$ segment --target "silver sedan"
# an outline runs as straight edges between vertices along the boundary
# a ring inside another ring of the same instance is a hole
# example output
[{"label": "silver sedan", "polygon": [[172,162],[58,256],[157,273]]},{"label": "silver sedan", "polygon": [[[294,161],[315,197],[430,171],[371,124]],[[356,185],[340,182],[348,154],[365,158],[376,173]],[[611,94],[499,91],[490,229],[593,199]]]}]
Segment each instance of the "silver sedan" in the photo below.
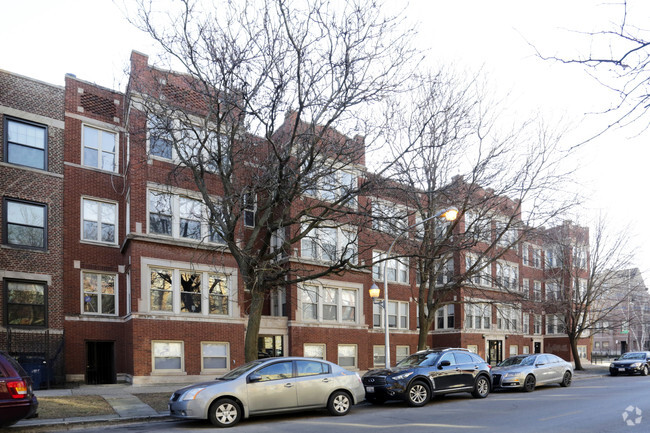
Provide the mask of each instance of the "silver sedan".
[{"label": "silver sedan", "polygon": [[572,364],[552,354],[534,354],[532,355],[520,355],[511,357],[505,360],[492,369],[493,384],[493,388],[517,388],[522,389],[527,392],[533,391],[537,385],[557,383],[564,387],[570,386],[572,380],[573,370]]},{"label": "silver sedan", "polygon": [[260,359],[250,362],[234,369],[216,380],[192,385],[178,390],[172,396],[169,403],[171,417],[186,419],[209,419],[212,424],[219,427],[230,427],[238,423],[240,419],[255,415],[310,409],[325,408],[333,415],[340,416],[348,413],[352,405],[363,401],[365,394],[359,375],[325,360],[297,357]]}]

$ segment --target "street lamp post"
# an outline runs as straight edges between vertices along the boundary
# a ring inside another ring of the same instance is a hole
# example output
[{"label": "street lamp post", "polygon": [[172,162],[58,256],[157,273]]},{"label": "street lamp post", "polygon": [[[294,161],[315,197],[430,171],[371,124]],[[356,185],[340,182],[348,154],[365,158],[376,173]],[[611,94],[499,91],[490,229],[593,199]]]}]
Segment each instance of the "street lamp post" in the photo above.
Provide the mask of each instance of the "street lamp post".
[{"label": "street lamp post", "polygon": [[386,273],[388,261],[393,247],[397,241],[403,234],[407,233],[413,228],[435,218],[443,218],[448,221],[452,221],[456,219],[459,211],[454,207],[450,207],[407,227],[400,232],[395,238],[388,249],[384,263],[383,270],[383,277],[384,295],[383,300],[377,300],[380,291],[377,285],[374,282],[369,290],[369,294],[373,301],[373,302],[383,306],[384,318],[385,348],[385,366],[388,370],[390,367],[390,342],[388,316],[388,300],[387,277],[387,273]]}]

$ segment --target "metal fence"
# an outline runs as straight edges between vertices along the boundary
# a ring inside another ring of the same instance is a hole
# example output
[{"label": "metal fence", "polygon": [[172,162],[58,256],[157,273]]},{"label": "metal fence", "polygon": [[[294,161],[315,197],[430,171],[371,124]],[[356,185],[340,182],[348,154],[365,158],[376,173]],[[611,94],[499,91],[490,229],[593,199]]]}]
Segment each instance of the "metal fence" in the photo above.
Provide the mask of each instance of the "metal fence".
[{"label": "metal fence", "polygon": [[63,354],[64,344],[64,338],[63,331],[53,331],[49,329],[41,330],[31,330],[7,327],[5,333],[0,334],[0,347],[13,356],[32,377],[34,389],[45,389],[65,384],[65,374]]}]

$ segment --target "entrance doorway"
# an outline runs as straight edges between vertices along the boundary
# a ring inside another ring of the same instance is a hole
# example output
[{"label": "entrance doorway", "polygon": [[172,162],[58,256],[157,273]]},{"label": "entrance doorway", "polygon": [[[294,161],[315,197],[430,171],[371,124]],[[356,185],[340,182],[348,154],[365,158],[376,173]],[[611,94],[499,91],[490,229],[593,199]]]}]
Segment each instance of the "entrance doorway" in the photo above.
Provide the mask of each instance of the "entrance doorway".
[{"label": "entrance doorway", "polygon": [[503,342],[500,340],[488,340],[488,363],[493,366],[499,364],[503,359]]},{"label": "entrance doorway", "polygon": [[535,342],[534,345],[534,353],[541,353],[541,342]]},{"label": "entrance doorway", "polygon": [[283,335],[260,335],[258,338],[258,358],[276,357],[280,357],[284,356],[283,345]]},{"label": "entrance doorway", "polygon": [[86,343],[86,383],[91,385],[104,384],[112,384],[116,383],[115,363],[114,342],[90,341]]}]

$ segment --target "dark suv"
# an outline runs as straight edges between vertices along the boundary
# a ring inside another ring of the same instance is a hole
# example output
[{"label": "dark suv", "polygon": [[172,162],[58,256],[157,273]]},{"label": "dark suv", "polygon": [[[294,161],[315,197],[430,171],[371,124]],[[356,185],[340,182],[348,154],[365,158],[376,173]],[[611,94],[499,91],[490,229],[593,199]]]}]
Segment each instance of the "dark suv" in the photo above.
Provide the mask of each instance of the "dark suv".
[{"label": "dark suv", "polygon": [[5,427],[11,425],[24,418],[35,416],[38,406],[38,401],[32,390],[32,380],[19,363],[5,352],[0,351],[0,427]]},{"label": "dark suv", "polygon": [[423,406],[435,395],[459,392],[470,392],[475,398],[484,398],[489,394],[491,385],[491,377],[490,366],[478,355],[461,348],[447,348],[420,351],[402,360],[393,369],[380,369],[368,371],[362,378],[365,389],[366,400],[374,404],[380,404],[389,399],[403,399],[411,406]]}]

